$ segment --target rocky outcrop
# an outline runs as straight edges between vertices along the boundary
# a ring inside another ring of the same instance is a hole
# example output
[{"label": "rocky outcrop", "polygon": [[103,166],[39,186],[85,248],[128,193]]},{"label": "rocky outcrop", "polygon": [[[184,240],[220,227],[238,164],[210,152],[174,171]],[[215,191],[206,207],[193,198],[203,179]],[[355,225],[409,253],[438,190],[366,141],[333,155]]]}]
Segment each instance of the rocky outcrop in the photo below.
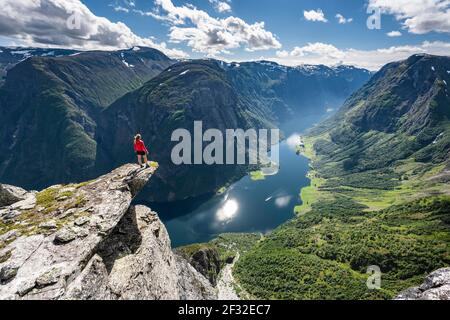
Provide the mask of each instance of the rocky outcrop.
[{"label": "rocky outcrop", "polygon": [[28,193],[27,191],[21,188],[13,186],[8,185],[0,184],[0,207],[8,206],[15,203],[20,201],[25,200],[26,196]]},{"label": "rocky outcrop", "polygon": [[32,195],[24,205],[16,203],[0,209],[0,299],[215,299],[214,290],[205,278],[186,262],[172,252],[168,233],[156,214],[144,206],[131,206],[132,200],[155,172],[156,168],[141,169],[138,165],[126,165],[93,181],[78,185],[56,186]]},{"label": "rocky outcrop", "polygon": [[450,268],[444,268],[434,272],[428,276],[423,284],[419,287],[409,289],[401,293],[395,300],[450,300]]},{"label": "rocky outcrop", "polygon": [[216,249],[206,248],[196,251],[190,258],[190,263],[194,268],[208,279],[213,286],[217,286],[217,279],[219,274],[221,270],[221,263],[220,259],[219,254]]}]

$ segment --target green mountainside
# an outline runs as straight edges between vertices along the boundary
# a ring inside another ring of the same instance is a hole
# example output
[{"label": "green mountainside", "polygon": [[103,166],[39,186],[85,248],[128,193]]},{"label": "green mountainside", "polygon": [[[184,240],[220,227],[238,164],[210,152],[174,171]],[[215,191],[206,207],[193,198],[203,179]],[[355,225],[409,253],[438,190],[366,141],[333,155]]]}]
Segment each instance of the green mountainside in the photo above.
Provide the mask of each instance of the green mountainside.
[{"label": "green mountainside", "polygon": [[[217,190],[231,181],[244,175],[249,168],[245,166],[209,166],[205,165],[187,166],[175,166],[170,159],[171,151],[176,143],[170,143],[172,131],[181,127],[193,133],[193,121],[203,121],[204,131],[211,128],[217,128],[223,132],[227,129],[273,128],[297,114],[322,114],[326,112],[327,107],[348,96],[353,89],[362,86],[371,75],[368,71],[349,67],[329,68],[324,66],[291,68],[268,62],[228,63],[212,60],[196,60],[177,63],[142,87],[118,100],[103,112],[97,133],[98,149],[97,168],[101,174],[118,165],[131,161],[133,157],[130,146],[135,132],[142,133],[146,142],[151,148],[151,157],[160,163],[157,178],[152,180],[142,196],[154,201],[180,200],[206,194]],[[287,98],[287,89],[295,87],[299,97]],[[306,97],[322,107],[314,108],[305,102]],[[312,80],[317,86],[319,90],[309,90],[309,84]]]},{"label": "green mountainside", "polygon": [[[312,129],[304,139],[303,153],[311,159],[310,186],[301,190],[303,204],[295,209],[296,217],[267,235],[224,235],[210,243],[181,248],[187,257],[200,248],[217,249],[221,264],[238,256],[233,274],[244,297],[267,299],[390,299],[406,288],[422,283],[425,275],[450,263],[450,100],[449,96],[450,58],[417,54],[404,61],[388,64],[367,82],[372,75],[368,71],[349,67],[304,66],[292,68],[265,61],[238,64],[209,60],[175,62],[156,50],[137,47],[113,52],[79,52],[60,54],[46,52],[26,56],[21,60],[0,60],[6,79],[0,86],[0,181],[36,190],[52,184],[82,181],[134,160],[132,137],[138,132],[142,134],[153,159],[161,165],[143,194],[146,200],[163,201],[178,200],[210,193],[245,174],[249,168],[245,166],[175,166],[169,157],[175,143],[170,143],[172,131],[183,128],[193,132],[194,121],[203,121],[203,129],[273,128],[298,115],[321,114],[344,103],[336,115]],[[383,271],[380,291],[367,288],[367,269],[376,265]]]},{"label": "green mountainside", "polygon": [[94,139],[98,117],[103,109],[127,92],[137,88],[174,62],[156,50],[145,48],[133,48],[135,49],[112,52],[87,52],[69,56],[57,57],[31,57],[18,64],[8,72],[6,82],[0,89],[0,111],[2,115],[0,122],[0,179],[4,182],[22,186],[28,188],[38,189],[52,184],[83,180],[91,176],[96,157],[96,143]]},{"label": "green mountainside", "polygon": [[239,91],[242,97],[259,109],[268,106],[281,122],[293,116],[303,116],[313,114],[323,114],[339,107],[353,93],[369,80],[372,74],[366,70],[348,66],[329,67],[322,65],[305,65],[297,67],[288,67],[267,61],[247,62],[239,64],[222,65],[234,85]]},{"label": "green mountainside", "polygon": [[[390,299],[406,288],[422,283],[426,274],[450,264],[450,125],[450,102],[448,94],[450,79],[450,58],[421,55],[416,55],[405,61],[387,65],[364,87],[349,98],[337,115],[314,128],[305,139],[305,153],[312,161],[311,186],[302,190],[303,205],[296,209],[297,217],[274,231],[241,258],[235,269],[235,276],[242,287],[253,297],[271,299]],[[368,266],[380,266],[382,274],[382,290],[369,290],[366,284]]]},{"label": "green mountainside", "polygon": [[[242,176],[248,168],[230,166],[225,168],[198,166],[179,168],[170,165],[170,134],[173,129],[183,126],[190,130],[195,120],[201,120],[210,128],[228,129],[239,128],[270,128],[292,118],[293,114],[324,113],[342,103],[347,96],[366,82],[372,74],[366,70],[344,66],[333,68],[322,66],[306,66],[291,68],[268,62],[228,63],[212,60],[179,62],[173,69],[167,68],[175,63],[160,52],[151,48],[135,47],[128,50],[105,52],[78,52],[44,49],[2,49],[0,60],[8,64],[6,81],[0,88],[0,110],[3,116],[0,122],[0,181],[32,189],[40,189],[52,184],[86,180],[109,170],[115,166],[135,161],[131,143],[136,132],[142,132],[155,157],[165,169],[159,170],[161,181],[153,179],[155,198],[160,201],[190,197],[212,192],[230,181]],[[186,177],[199,177],[188,187]],[[130,118],[124,119],[113,118],[122,114]],[[290,98],[291,91],[297,94]]]},{"label": "green mountainside", "polygon": [[0,45],[0,86],[4,83],[7,72],[19,63],[31,57],[57,57],[73,55],[78,53],[79,51],[68,49],[39,48],[23,48],[1,47]]},{"label": "green mountainside", "polygon": [[106,171],[130,160],[129,150],[135,133],[139,132],[146,138],[145,142],[149,146],[152,158],[160,164],[160,170],[149,186],[146,194],[157,200],[171,200],[202,195],[222,186],[232,177],[240,176],[246,169],[236,166],[208,165],[173,165],[171,158],[171,151],[178,142],[170,142],[173,131],[182,128],[194,133],[194,121],[203,121],[203,130],[217,128],[223,132],[227,129],[273,127],[269,110],[257,110],[241,98],[226,76],[224,71],[216,61],[197,61],[193,62],[178,63],[134,92],[126,95],[103,112],[97,132],[97,140],[99,144],[97,164],[100,170]]}]

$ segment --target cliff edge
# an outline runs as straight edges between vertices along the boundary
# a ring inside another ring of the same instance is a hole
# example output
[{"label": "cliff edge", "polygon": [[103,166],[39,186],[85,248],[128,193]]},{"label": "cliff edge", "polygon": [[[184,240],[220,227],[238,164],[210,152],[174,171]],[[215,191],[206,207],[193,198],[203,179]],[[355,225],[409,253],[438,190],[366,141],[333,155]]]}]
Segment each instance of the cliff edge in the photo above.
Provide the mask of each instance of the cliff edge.
[{"label": "cliff edge", "polygon": [[53,186],[40,192],[29,192],[22,189],[4,185],[0,187],[0,250],[0,299],[176,299],[214,299],[217,295],[208,280],[198,272],[184,259],[173,253],[167,231],[156,214],[144,206],[131,206],[132,200],[147,183],[157,168],[142,169],[137,165],[127,164],[93,181],[80,184]]}]

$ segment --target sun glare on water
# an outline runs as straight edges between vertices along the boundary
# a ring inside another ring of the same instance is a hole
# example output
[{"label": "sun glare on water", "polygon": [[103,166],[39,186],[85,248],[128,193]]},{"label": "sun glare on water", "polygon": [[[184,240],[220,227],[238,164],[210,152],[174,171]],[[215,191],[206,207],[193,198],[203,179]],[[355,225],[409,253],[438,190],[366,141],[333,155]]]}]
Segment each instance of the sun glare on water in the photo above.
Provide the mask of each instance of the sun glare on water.
[{"label": "sun glare on water", "polygon": [[224,222],[228,222],[233,219],[236,215],[239,209],[239,205],[237,201],[232,199],[226,201],[222,207],[217,211],[217,217],[219,221]]}]

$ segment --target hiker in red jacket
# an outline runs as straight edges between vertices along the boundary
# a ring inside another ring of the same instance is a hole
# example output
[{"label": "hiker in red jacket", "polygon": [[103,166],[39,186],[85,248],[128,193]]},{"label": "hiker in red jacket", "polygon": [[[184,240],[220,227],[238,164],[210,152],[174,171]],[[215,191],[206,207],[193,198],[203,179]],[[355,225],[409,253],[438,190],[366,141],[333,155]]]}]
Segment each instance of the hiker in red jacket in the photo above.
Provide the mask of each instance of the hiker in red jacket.
[{"label": "hiker in red jacket", "polygon": [[[134,142],[134,149],[137,155],[139,164],[143,167],[144,166],[149,166],[148,161],[148,155],[149,153],[146,147],[141,135],[137,134],[135,137]],[[144,162],[142,162],[142,157],[144,160]]]}]

